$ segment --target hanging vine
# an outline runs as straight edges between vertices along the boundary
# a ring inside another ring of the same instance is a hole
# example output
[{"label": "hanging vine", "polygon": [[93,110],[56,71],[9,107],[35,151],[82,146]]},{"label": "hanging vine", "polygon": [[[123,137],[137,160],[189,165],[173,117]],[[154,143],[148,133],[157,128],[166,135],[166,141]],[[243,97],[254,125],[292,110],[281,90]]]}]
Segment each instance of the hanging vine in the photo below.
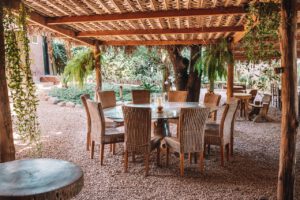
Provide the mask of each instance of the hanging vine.
[{"label": "hanging vine", "polygon": [[18,133],[23,141],[35,145],[39,150],[40,146],[40,131],[37,114],[37,110],[38,100],[35,94],[36,90],[35,84],[34,84],[30,67],[31,63],[29,55],[30,50],[29,45],[29,40],[27,36],[27,22],[26,20],[27,16],[25,8],[22,4],[19,10],[19,15],[15,16],[9,9],[5,9],[4,25],[5,33],[4,31],[5,41],[5,51],[7,59],[6,63],[7,67],[8,86],[13,100],[13,109],[16,115],[16,119],[14,121]]},{"label": "hanging vine", "polygon": [[244,38],[242,42],[242,45],[245,50],[246,55],[249,62],[255,63],[258,61],[262,60],[262,61],[280,57],[280,53],[275,46],[279,38],[280,15],[279,11],[281,6],[277,0],[270,0],[268,1],[256,2],[252,2],[249,6],[247,10],[246,21],[247,22],[246,27],[249,31]]}]

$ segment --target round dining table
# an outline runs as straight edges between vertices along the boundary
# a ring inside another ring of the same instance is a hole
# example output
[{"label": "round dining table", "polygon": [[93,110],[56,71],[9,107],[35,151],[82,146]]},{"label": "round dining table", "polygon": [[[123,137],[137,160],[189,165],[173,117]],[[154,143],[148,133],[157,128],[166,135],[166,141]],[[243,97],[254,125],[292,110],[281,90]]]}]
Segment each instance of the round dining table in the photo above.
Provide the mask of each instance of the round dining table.
[{"label": "round dining table", "polygon": [[[179,118],[181,108],[190,108],[190,107],[194,108],[199,107],[206,108],[206,107],[210,108],[210,112],[215,112],[218,108],[217,106],[209,105],[210,104],[205,105],[197,102],[166,102],[162,104],[163,108],[162,112],[157,112],[157,104],[153,103],[149,104],[122,104],[128,106],[130,106],[147,108],[151,108],[152,114],[152,120],[156,120],[155,126],[154,129],[154,134],[157,135],[164,137],[166,136],[170,136],[169,126],[168,121],[168,119],[175,119]],[[108,118],[118,122],[123,121],[123,118],[122,105],[118,105],[118,106],[113,107],[104,109],[104,115]]]},{"label": "round dining table", "polygon": [[45,200],[70,199],[79,193],[84,185],[83,172],[80,167],[70,162],[61,160],[51,159],[27,159],[23,160],[17,160],[4,163],[0,163],[0,200]]}]

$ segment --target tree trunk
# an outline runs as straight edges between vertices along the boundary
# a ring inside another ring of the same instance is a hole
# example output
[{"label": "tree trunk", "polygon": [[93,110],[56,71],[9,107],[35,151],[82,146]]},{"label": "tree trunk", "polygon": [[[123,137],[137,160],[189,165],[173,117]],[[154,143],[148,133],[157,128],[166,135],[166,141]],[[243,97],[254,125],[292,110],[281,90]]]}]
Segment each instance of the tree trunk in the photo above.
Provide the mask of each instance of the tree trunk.
[{"label": "tree trunk", "polygon": [[9,101],[7,84],[5,72],[5,57],[4,38],[3,15],[3,3],[4,2],[0,1],[0,162],[4,162],[8,161],[15,160],[15,150],[13,138],[12,121]]},{"label": "tree trunk", "polygon": [[209,82],[209,92],[213,93],[214,91],[214,86],[215,80],[213,79],[212,78]]},{"label": "tree trunk", "polygon": [[102,90],[102,82],[101,69],[100,56],[100,52],[99,43],[100,42],[96,41],[94,53],[95,61],[95,65],[96,81],[95,96],[95,100],[98,100],[97,93],[97,92]]},{"label": "tree trunk", "polygon": [[[230,100],[233,96],[233,92],[234,76],[234,62],[230,62],[232,63],[228,63],[227,74],[227,101],[229,102]],[[228,48],[231,53],[232,53],[232,45],[231,40],[228,40]]]},{"label": "tree trunk", "polygon": [[168,92],[170,89],[170,83],[166,84],[165,84],[168,80],[169,74],[170,76],[169,67],[167,66],[165,66],[163,73],[163,83],[162,87],[163,85],[162,89],[163,87],[163,92]]},{"label": "tree trunk", "polygon": [[169,52],[170,59],[173,65],[175,76],[175,82],[176,90],[180,91],[181,90],[186,90],[188,79],[188,75],[187,70],[189,65],[189,61],[181,55],[181,50],[180,46],[173,46],[173,47],[168,49],[168,54]]},{"label": "tree trunk", "polygon": [[295,167],[296,159],[295,155],[296,145],[296,138],[298,123],[297,119],[298,113],[297,79],[296,50],[296,40],[297,18],[297,0],[282,0],[281,9],[281,19],[282,21],[280,30],[281,32],[280,42],[281,52],[281,66],[284,67],[282,78],[282,109],[281,132],[280,157],[279,166],[278,182],[277,195],[277,199],[282,200],[291,200],[294,198],[295,178]]},{"label": "tree trunk", "polygon": [[52,71],[53,75],[57,75],[58,72],[57,69],[54,64],[53,51],[52,41],[52,37],[51,36],[47,36],[49,37],[46,37],[48,50],[48,53],[50,64]]},{"label": "tree trunk", "polygon": [[192,102],[199,102],[200,92],[201,84],[201,80],[202,70],[199,75],[198,71],[194,68],[195,63],[197,60],[201,55],[201,46],[197,46],[193,45],[192,47],[191,45],[191,51],[190,62],[191,60],[190,67],[188,81],[187,86],[188,94],[187,101]]}]

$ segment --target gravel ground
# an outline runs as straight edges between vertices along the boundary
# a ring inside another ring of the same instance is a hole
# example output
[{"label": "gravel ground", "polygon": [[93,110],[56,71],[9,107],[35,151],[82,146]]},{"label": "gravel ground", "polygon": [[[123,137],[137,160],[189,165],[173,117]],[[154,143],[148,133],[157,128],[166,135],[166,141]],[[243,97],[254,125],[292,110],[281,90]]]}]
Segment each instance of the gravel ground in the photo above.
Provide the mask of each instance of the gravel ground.
[{"label": "gravel ground", "polygon": [[[42,157],[68,160],[81,166],[84,172],[85,184],[80,194],[75,199],[91,200],[96,199],[276,199],[276,191],[278,168],[280,133],[280,114],[271,107],[270,114],[276,121],[272,123],[255,123],[238,119],[236,125],[234,155],[230,162],[226,162],[225,168],[220,166],[219,148],[212,148],[211,155],[205,159],[205,172],[200,175],[197,165],[185,163],[185,175],[182,179],[179,175],[179,159],[173,154],[171,158],[171,165],[167,168],[165,164],[165,155],[162,155],[162,167],[156,167],[155,162],[155,152],[151,158],[150,177],[144,177],[143,159],[138,157],[136,163],[129,162],[129,173],[123,173],[122,155],[123,145],[117,145],[117,155],[111,155],[107,146],[105,155],[104,166],[100,167],[99,156],[99,146],[96,147],[95,159],[91,160],[88,153],[85,149],[85,114],[83,108],[69,108],[53,105],[45,101],[41,101],[38,110],[42,133],[42,140],[43,146]],[[20,143],[16,145],[18,158],[30,157],[27,146]],[[300,199],[300,163],[296,167],[296,199]],[[298,142],[297,159],[300,160],[300,140],[298,135]]]}]

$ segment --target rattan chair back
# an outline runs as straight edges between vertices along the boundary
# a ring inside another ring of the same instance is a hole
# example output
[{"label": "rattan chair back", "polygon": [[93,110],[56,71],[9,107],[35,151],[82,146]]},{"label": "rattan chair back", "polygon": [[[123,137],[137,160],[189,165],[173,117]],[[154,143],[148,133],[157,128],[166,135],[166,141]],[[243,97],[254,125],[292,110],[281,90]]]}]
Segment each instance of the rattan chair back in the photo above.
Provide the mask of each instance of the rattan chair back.
[{"label": "rattan chair back", "polygon": [[87,100],[87,105],[91,118],[91,137],[93,141],[97,141],[101,143],[104,138],[105,132],[105,120],[103,111],[101,103],[92,101],[91,100]]},{"label": "rattan chair back", "polygon": [[151,108],[140,108],[128,106],[122,106],[124,118],[125,136],[125,148],[128,152],[143,153],[149,153],[151,149],[150,143],[151,137]]},{"label": "rattan chair back", "polygon": [[204,104],[208,104],[216,106],[218,106],[220,102],[221,97],[222,96],[214,93],[209,93],[209,92],[205,94],[204,99]]},{"label": "rattan chair back", "polygon": [[97,93],[98,97],[101,103],[103,109],[113,107],[117,106],[116,105],[116,99],[115,92],[113,91],[100,91],[98,92]]},{"label": "rattan chair back", "polygon": [[149,104],[150,102],[150,91],[148,90],[132,90],[132,100],[133,104]]},{"label": "rattan chair back", "polygon": [[168,101],[171,102],[186,102],[188,93],[187,91],[169,91],[168,94]]},{"label": "rattan chair back", "polygon": [[230,143],[232,135],[233,128],[234,124],[235,117],[238,106],[238,101],[235,101],[225,105],[225,108],[222,117],[220,130],[221,138],[223,138],[224,144],[226,144]]},{"label": "rattan chair back", "polygon": [[258,90],[257,89],[254,89],[250,90],[249,94],[251,94],[251,97],[250,102],[253,103],[256,97]]},{"label": "rattan chair back", "polygon": [[179,131],[180,151],[181,153],[198,152],[202,152],[204,149],[204,142],[205,124],[209,114],[210,110],[209,108],[182,108],[180,112],[179,122],[179,126],[178,131]]}]

